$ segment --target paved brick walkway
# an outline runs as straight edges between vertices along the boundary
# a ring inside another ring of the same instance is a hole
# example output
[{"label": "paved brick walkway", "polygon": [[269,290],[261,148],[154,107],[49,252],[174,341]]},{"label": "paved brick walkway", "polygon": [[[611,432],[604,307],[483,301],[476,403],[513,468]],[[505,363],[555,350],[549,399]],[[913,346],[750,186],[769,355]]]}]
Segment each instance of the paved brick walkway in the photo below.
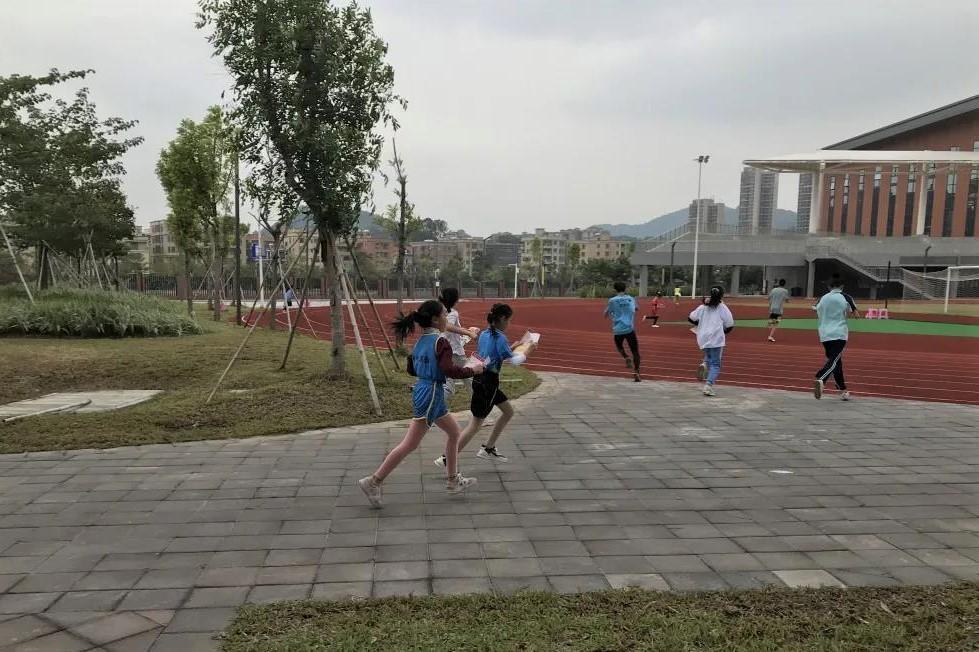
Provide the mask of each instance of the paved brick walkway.
[{"label": "paved brick walkway", "polygon": [[467,456],[466,469],[480,479],[479,491],[466,498],[448,498],[432,462],[442,439],[436,434],[388,480],[384,510],[370,510],[355,484],[403,433],[403,422],[273,438],[0,457],[0,615],[0,650],[196,651],[216,648],[213,638],[241,603],[308,597],[334,598],[542,588],[569,592],[630,585],[679,590],[776,585],[881,585],[979,579],[979,407],[869,399],[846,403],[787,392],[720,387],[717,399],[704,399],[693,384],[633,383],[589,377],[548,375],[541,391],[518,403],[519,415],[500,446],[513,460],[499,468]]}]

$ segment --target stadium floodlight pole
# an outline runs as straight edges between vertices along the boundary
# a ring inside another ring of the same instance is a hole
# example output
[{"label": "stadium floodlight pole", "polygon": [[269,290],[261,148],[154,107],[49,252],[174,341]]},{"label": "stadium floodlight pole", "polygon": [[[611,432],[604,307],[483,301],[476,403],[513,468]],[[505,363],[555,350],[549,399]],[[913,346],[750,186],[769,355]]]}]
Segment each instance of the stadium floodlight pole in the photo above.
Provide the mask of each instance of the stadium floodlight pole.
[{"label": "stadium floodlight pole", "polygon": [[695,225],[695,237],[693,257],[693,274],[691,294],[691,298],[695,298],[697,286],[698,259],[699,251],[699,236],[701,208],[701,192],[702,170],[704,165],[708,163],[709,159],[709,155],[699,155],[694,161],[698,162],[698,174],[696,220]]},{"label": "stadium floodlight pole", "polygon": [[514,267],[514,289],[513,298],[516,299],[518,298],[518,288],[519,268],[519,264],[515,263],[514,264],[510,264],[506,265]]}]

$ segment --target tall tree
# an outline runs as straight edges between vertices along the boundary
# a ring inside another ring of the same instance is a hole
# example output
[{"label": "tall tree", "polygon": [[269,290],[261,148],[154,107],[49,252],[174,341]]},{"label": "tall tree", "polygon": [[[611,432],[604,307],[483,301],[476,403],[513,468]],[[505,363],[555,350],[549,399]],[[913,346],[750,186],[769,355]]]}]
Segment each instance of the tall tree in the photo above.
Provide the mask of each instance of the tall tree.
[{"label": "tall tree", "polygon": [[286,183],[305,204],[317,226],[330,290],[333,355],[332,368],[336,375],[345,374],[344,329],[338,278],[338,239],[355,229],[360,206],[366,204],[383,143],[380,127],[389,123],[398,128],[388,106],[401,99],[393,92],[394,70],[385,60],[388,45],[375,34],[371,13],[354,3],[339,8],[327,0],[201,0],[198,27],[209,30],[208,39],[232,76],[236,103],[235,118],[242,136],[241,151],[247,161],[259,160],[267,142],[281,160]]},{"label": "tall tree", "polygon": [[[226,213],[229,186],[233,171],[234,156],[228,129],[220,107],[212,106],[201,123],[185,118],[179,125],[176,137],[161,152],[157,166],[157,173],[166,194],[174,224],[182,229],[177,243],[184,242],[185,270],[189,270],[188,257],[190,251],[199,252],[202,247],[191,239],[206,237],[215,321],[220,320],[220,293],[224,279],[224,263],[233,234],[233,222],[229,223]],[[188,296],[192,289],[188,284]]]},{"label": "tall tree", "polygon": [[543,295],[543,260],[542,241],[536,236],[531,243],[531,257],[534,267],[535,274],[533,287],[535,291],[540,291]]},{"label": "tall tree", "polygon": [[581,261],[581,246],[578,242],[574,242],[568,247],[567,256],[567,266],[569,270],[570,277],[568,289],[569,294],[574,292],[575,274]]},{"label": "tall tree", "polygon": [[[47,89],[72,80],[82,79],[94,71],[73,71],[65,73],[54,70],[42,77],[14,75],[0,78],[0,212],[11,225],[11,236],[22,246],[36,246],[38,262],[46,260],[48,248],[79,260],[90,254],[97,258],[119,255],[121,241],[132,236],[134,229],[133,213],[121,189],[121,176],[126,173],[120,159],[128,150],[142,142],[141,138],[124,136],[137,123],[119,118],[100,119],[85,87],[77,90],[72,100],[54,100]],[[48,284],[47,265],[38,264],[39,280],[43,287]]]},{"label": "tall tree", "polygon": [[406,255],[409,238],[419,231],[422,225],[422,220],[414,214],[414,204],[408,201],[406,192],[407,178],[403,160],[398,156],[396,144],[392,138],[394,157],[390,164],[394,169],[398,186],[394,191],[400,203],[388,207],[383,216],[375,220],[390,235],[398,242],[398,251],[395,271],[398,285],[397,308],[399,313],[403,313],[403,303],[405,295]]}]

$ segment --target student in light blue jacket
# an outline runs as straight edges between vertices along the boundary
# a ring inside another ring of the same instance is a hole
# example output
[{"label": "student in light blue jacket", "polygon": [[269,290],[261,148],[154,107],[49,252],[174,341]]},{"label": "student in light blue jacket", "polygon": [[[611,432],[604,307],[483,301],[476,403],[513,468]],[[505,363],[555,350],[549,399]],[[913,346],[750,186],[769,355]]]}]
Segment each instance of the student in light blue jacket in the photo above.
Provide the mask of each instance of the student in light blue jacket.
[{"label": "student in light blue jacket", "polygon": [[845,401],[850,400],[850,395],[846,385],[843,369],[843,354],[848,341],[848,316],[856,313],[856,308],[851,298],[843,292],[843,280],[835,274],[830,284],[831,291],[820,298],[815,307],[818,317],[818,331],[820,340],[824,347],[826,358],[826,362],[816,374],[814,385],[814,397],[821,400],[825,387],[825,382],[832,374],[835,384],[841,393],[840,398]]}]

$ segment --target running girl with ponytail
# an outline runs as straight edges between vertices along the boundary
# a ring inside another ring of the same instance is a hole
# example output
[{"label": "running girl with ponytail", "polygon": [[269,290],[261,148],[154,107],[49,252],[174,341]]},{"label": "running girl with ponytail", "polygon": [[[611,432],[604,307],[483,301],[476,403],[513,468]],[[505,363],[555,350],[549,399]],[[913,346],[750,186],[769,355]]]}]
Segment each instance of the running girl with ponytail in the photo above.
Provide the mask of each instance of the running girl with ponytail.
[{"label": "running girl with ponytail", "polygon": [[696,327],[697,342],[705,357],[698,371],[698,378],[707,380],[702,392],[706,396],[716,396],[713,389],[721,370],[721,360],[726,341],[726,336],[734,327],[734,319],[732,313],[723,302],[723,290],[719,285],[711,288],[709,298],[689,314],[688,321]]},{"label": "running girl with ponytail", "polygon": [[430,300],[425,302],[415,311],[407,315],[400,315],[392,324],[392,330],[401,341],[414,331],[416,323],[424,331],[414,346],[411,360],[416,382],[413,389],[413,419],[402,441],[391,451],[373,474],[359,480],[359,486],[374,507],[381,507],[383,481],[408,455],[416,449],[433,424],[445,431],[447,439],[446,451],[447,491],[452,494],[458,494],[477,484],[476,478],[464,477],[457,469],[457,453],[461,434],[458,424],[449,412],[445,398],[446,378],[461,379],[470,378],[483,372],[483,365],[479,364],[469,368],[457,366],[453,361],[452,348],[441,334],[447,326],[447,313],[440,301]]},{"label": "running girl with ponytail", "polygon": [[[494,407],[500,408],[501,416],[497,421],[490,436],[477,453],[478,457],[496,462],[507,462],[508,458],[498,452],[496,448],[496,441],[514,415],[514,411],[507,397],[500,389],[500,375],[503,363],[508,361],[515,366],[527,361],[526,354],[513,352],[504,334],[514,313],[508,304],[494,304],[487,316],[488,327],[479,335],[477,352],[485,364],[485,373],[473,379],[471,406],[472,417],[461,435],[458,445],[458,451],[462,451],[479,430]],[[435,459],[436,466],[447,466],[452,445],[449,441],[445,455]],[[531,343],[528,353],[535,348]]]}]

